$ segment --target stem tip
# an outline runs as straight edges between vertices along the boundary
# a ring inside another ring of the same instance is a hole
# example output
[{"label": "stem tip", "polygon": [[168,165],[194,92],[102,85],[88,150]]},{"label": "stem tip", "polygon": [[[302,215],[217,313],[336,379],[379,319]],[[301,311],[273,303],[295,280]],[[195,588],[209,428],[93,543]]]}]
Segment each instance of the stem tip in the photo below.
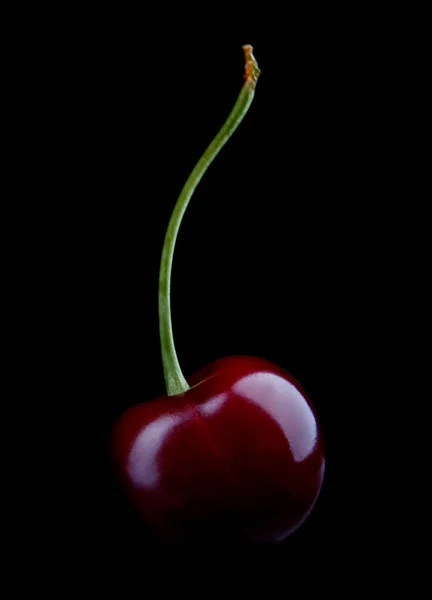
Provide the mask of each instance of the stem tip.
[{"label": "stem tip", "polygon": [[250,84],[253,88],[256,84],[259,76],[261,72],[258,66],[258,64],[253,54],[253,47],[250,45],[244,45],[243,48],[245,56],[245,82]]}]

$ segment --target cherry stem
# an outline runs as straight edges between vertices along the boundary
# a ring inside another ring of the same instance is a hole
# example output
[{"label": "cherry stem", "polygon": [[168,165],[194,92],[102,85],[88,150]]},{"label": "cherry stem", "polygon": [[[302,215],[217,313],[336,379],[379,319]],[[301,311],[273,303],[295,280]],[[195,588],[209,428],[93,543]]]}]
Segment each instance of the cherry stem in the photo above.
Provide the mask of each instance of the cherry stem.
[{"label": "cherry stem", "polygon": [[171,317],[170,296],[172,262],[177,235],[184,213],[195,190],[202,177],[219,152],[237,128],[251,105],[260,71],[257,63],[252,53],[254,48],[246,44],[243,48],[245,55],[245,81],[235,104],[227,119],[190,174],[179,196],[170,220],[165,237],[160,266],[159,287],[159,325],[164,376],[168,395],[182,394],[190,388],[183,375],[178,361],[173,338]]}]

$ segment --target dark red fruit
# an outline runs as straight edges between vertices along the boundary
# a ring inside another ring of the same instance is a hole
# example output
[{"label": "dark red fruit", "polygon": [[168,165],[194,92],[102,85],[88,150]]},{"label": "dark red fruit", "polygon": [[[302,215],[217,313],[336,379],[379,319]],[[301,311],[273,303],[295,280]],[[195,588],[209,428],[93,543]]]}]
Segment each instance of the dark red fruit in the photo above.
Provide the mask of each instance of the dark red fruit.
[{"label": "dark red fruit", "polygon": [[322,484],[325,466],[323,443],[320,428],[309,400],[299,384],[291,375],[279,367],[262,359],[246,356],[218,359],[188,380],[192,388],[180,395],[166,396],[130,408],[118,421],[114,430],[113,444],[115,461],[133,503],[159,538],[173,544],[221,542],[231,544],[280,541],[299,527],[313,508]]},{"label": "dark red fruit", "polygon": [[180,194],[169,222],[162,252],[159,279],[159,320],[162,358],[167,395],[129,409],[115,425],[113,439],[115,462],[130,498],[153,531],[162,541],[175,544],[222,542],[229,545],[280,541],[298,528],[308,515],[317,499],[323,480],[325,464],[322,437],[312,406],[297,381],[283,369],[262,359],[245,356],[220,359],[199,372],[187,382],[183,375],[177,358],[171,324],[170,293],[171,270],[176,238],[184,212],[196,187],[210,164],[241,122],[251,105],[260,71],[250,45],[245,45],[245,73],[243,87],[229,116],[192,171]]}]

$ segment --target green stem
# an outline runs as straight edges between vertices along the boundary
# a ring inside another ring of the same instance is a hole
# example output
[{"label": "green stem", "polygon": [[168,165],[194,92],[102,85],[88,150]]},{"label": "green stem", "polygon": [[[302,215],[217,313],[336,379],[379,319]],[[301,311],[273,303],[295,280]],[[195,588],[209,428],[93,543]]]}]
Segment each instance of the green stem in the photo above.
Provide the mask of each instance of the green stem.
[{"label": "green stem", "polygon": [[252,53],[253,47],[246,44],[243,48],[245,55],[245,81],[237,100],[226,121],[198,162],[183,187],[172,214],[166,234],[161,258],[159,284],[159,325],[164,376],[168,395],[174,395],[182,393],[189,389],[187,382],[183,375],[177,358],[172,331],[170,300],[170,287],[172,264],[175,245],[178,232],[184,213],[193,194],[202,177],[211,163],[239,125],[249,108],[253,99],[256,85],[260,72],[256,61]]}]

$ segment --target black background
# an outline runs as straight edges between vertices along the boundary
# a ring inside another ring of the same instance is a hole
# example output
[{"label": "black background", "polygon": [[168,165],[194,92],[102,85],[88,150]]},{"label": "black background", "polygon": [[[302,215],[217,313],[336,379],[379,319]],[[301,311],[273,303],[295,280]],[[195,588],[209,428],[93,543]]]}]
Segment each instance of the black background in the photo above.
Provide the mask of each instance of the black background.
[{"label": "black background", "polygon": [[[123,501],[113,481],[109,459],[109,438],[112,425],[127,407],[159,395],[164,389],[158,334],[157,295],[159,262],[165,231],[173,206],[189,173],[228,115],[243,83],[243,43],[251,43],[262,72],[251,109],[196,190],[181,226],[174,261],[172,288],[173,326],[179,359],[186,377],[214,358],[240,353],[262,356],[292,372],[312,398],[324,430],[327,447],[327,471],[321,495],[312,515],[292,537],[276,548],[245,553],[248,561],[269,559],[280,572],[298,576],[298,565],[317,573],[334,589],[342,570],[361,580],[366,556],[368,574],[381,567],[380,551],[390,540],[385,524],[391,512],[386,494],[390,450],[383,436],[383,422],[388,426],[387,353],[392,317],[387,309],[394,275],[390,252],[393,219],[398,211],[387,188],[390,177],[400,189],[405,182],[388,152],[399,133],[394,131],[393,71],[400,62],[375,31],[360,32],[351,21],[343,28],[329,18],[325,28],[320,22],[300,21],[276,41],[259,35],[205,36],[200,40],[146,35],[126,25],[97,21],[71,29],[66,25],[38,40],[36,55],[26,57],[26,75],[33,102],[25,111],[27,151],[35,164],[28,177],[40,200],[24,214],[30,226],[37,221],[35,254],[27,257],[36,279],[30,284],[37,332],[31,347],[39,361],[36,377],[45,398],[43,447],[46,452],[36,476],[44,518],[40,518],[41,536],[50,538],[50,553],[76,577],[100,565],[106,581],[117,574],[156,576],[157,566],[198,560],[196,549],[177,555],[158,547]],[[217,548],[218,564],[222,572],[243,557]]]}]

